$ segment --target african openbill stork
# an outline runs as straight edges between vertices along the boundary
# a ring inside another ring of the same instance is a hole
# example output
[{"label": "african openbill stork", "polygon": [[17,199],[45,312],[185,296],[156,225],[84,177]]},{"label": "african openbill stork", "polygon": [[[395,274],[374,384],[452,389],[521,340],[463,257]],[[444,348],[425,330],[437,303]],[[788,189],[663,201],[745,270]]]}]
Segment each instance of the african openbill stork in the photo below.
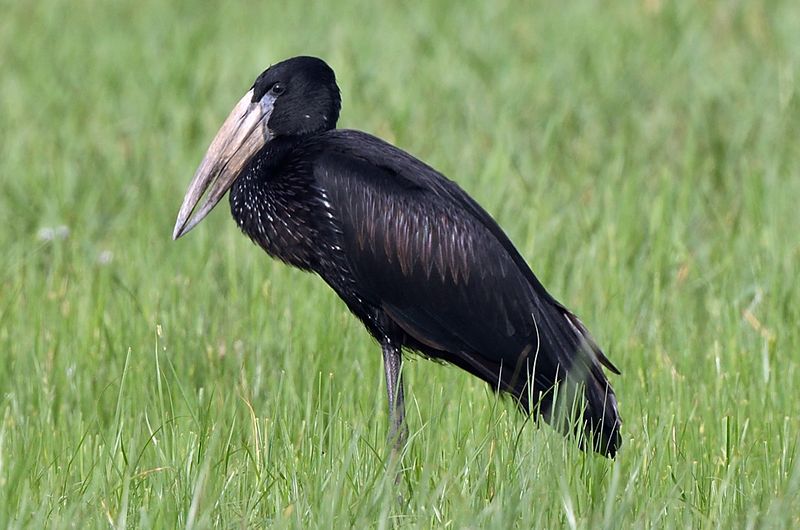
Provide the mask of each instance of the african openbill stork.
[{"label": "african openbill stork", "polygon": [[[621,442],[617,400],[602,368],[620,373],[598,347],[580,320],[547,292],[501,228],[484,209],[452,181],[408,153],[362,131],[336,129],[341,101],[333,70],[319,58],[297,56],[274,65],[263,72],[231,112],[211,144],[188,189],[177,218],[173,238],[177,239],[198,224],[228,192],[232,215],[242,231],[269,254],[300,269],[317,273],[338,295],[382,346],[390,414],[390,436],[396,450],[405,443],[404,395],[401,371],[403,349],[453,364],[489,383],[495,390],[512,395],[522,410],[542,416],[564,432],[575,431],[583,446],[613,457]],[[558,421],[571,407],[573,421]],[[205,201],[195,210],[205,193]]]}]

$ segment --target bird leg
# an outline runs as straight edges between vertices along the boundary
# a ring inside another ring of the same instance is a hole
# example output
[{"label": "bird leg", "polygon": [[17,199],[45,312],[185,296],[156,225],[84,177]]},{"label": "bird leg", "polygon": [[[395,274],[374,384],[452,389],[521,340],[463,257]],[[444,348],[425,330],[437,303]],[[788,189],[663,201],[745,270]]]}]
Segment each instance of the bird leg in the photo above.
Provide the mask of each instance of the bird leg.
[{"label": "bird leg", "polygon": [[401,349],[386,338],[382,343],[382,348],[389,406],[390,423],[389,434],[389,441],[392,445],[392,456],[396,459],[399,455],[406,442],[408,435],[408,430],[405,420],[405,413],[404,394],[401,369],[402,369],[402,362]]}]

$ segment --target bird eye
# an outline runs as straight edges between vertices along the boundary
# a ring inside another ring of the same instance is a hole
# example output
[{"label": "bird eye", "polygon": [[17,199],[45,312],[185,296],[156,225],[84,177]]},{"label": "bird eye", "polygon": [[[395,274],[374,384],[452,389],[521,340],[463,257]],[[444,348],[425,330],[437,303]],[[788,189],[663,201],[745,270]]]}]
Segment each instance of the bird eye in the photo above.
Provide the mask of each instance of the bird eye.
[{"label": "bird eye", "polygon": [[285,86],[281,83],[276,83],[270,88],[270,93],[276,96],[280,95],[285,92]]}]

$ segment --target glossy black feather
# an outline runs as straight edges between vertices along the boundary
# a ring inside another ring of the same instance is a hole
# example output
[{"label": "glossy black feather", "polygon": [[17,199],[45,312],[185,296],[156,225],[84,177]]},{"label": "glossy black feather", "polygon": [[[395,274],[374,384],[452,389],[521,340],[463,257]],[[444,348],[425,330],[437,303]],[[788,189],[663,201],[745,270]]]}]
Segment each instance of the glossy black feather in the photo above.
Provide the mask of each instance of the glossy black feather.
[{"label": "glossy black feather", "polygon": [[[268,144],[248,165],[230,190],[231,213],[245,233],[272,255],[292,265],[316,272],[332,287],[378,340],[387,339],[427,356],[452,363],[487,381],[494,388],[511,394],[527,412],[541,411],[549,421],[552,416],[553,385],[560,384],[571,394],[582,391],[583,431],[594,439],[594,449],[613,456],[620,443],[620,422],[615,397],[600,365],[618,373],[577,318],[547,292],[497,223],[463,190],[430,167],[400,149],[363,132],[332,129],[338,116],[338,105],[329,104],[333,93],[338,103],[338,88],[333,84],[325,98],[313,75],[282,67],[279,78],[314,89],[301,98],[296,91],[280,111],[286,132]],[[336,109],[311,132],[291,122],[291,116],[316,112],[316,106]],[[255,84],[267,86],[275,80],[268,69]]]}]

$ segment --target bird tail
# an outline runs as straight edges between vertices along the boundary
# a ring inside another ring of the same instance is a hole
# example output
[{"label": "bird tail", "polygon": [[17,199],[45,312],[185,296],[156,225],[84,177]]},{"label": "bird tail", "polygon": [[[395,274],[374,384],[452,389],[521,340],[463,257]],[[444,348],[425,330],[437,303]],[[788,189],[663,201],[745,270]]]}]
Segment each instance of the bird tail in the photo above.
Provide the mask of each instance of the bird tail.
[{"label": "bird tail", "polygon": [[[585,401],[585,407],[583,415],[584,429],[584,436],[590,441],[592,449],[613,458],[621,444],[621,421],[615,394],[601,366],[605,367],[615,374],[620,375],[620,371],[604,354],[583,324],[575,315],[567,311],[563,315],[580,339],[581,349],[588,354],[589,362],[589,369],[583,378]],[[573,370],[580,371],[574,365]]]},{"label": "bird tail", "polygon": [[[613,459],[621,444],[621,422],[615,394],[604,372],[603,366],[616,374],[621,373],[602,352],[580,320],[563,307],[555,306],[550,309],[559,314],[557,319],[545,319],[552,324],[541,330],[541,343],[555,353],[571,352],[570,355],[556,355],[559,359],[558,366],[552,367],[557,375],[554,380],[542,381],[534,364],[529,380],[535,389],[542,390],[549,387],[537,400],[527,394],[529,385],[519,386],[515,392],[523,408],[530,411],[529,404],[538,402],[536,407],[546,421],[564,434],[575,433],[582,449],[595,451]],[[565,325],[554,325],[559,319],[565,319]]]},{"label": "bird tail", "polygon": [[581,443],[584,448],[588,447],[597,452],[613,458],[621,444],[621,421],[614,391],[599,367],[593,366],[590,374],[584,380],[583,386],[585,398],[581,429]]}]

